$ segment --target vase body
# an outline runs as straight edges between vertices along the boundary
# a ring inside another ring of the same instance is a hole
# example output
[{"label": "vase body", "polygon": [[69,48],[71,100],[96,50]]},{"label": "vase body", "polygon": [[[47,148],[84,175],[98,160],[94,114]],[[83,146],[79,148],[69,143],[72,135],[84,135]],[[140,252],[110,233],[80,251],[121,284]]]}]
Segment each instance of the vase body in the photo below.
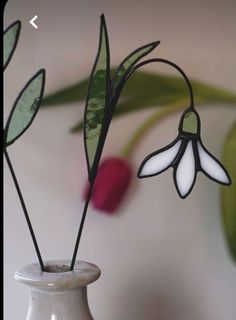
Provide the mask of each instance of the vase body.
[{"label": "vase body", "polygon": [[45,262],[46,273],[41,271],[39,264],[30,264],[16,271],[15,275],[15,279],[27,286],[30,294],[28,312],[25,320],[93,320],[88,304],[87,293],[87,286],[98,279],[101,273],[99,268],[93,264],[86,262],[80,261],[76,263],[73,271],[68,271],[69,269],[70,261],[63,260],[61,261],[49,261]]}]

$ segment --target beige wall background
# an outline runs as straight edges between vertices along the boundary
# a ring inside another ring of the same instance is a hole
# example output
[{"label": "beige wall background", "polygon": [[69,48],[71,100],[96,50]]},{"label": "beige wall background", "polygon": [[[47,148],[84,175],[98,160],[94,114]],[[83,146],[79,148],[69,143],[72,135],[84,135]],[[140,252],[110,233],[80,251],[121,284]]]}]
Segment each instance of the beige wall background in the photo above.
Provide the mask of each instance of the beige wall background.
[{"label": "beige wall background", "polygon": [[[89,299],[92,311],[96,320],[118,320],[122,319],[137,320],[234,320],[236,316],[236,269],[228,255],[221,227],[218,185],[199,175],[194,191],[186,201],[179,200],[174,188],[170,171],[154,179],[148,179],[141,182],[134,179],[128,195],[117,214],[113,216],[102,215],[90,207],[84,231],[79,258],[95,263],[102,269],[102,278],[89,288]],[[232,0],[218,1],[169,1],[100,0],[72,1],[23,1],[9,0],[5,10],[5,26],[17,19],[22,21],[22,30],[18,47],[5,75],[5,114],[7,115],[18,92],[35,71],[42,67],[47,69],[46,92],[48,93],[84,78],[90,73],[98,44],[99,15],[105,12],[110,38],[112,63],[116,64],[134,48],[154,40],[161,40],[162,44],[150,56],[160,56],[175,61],[192,77],[234,90],[236,83],[235,56],[236,2]],[[9,150],[32,220],[44,259],[70,258],[83,205],[81,195],[86,177],[86,168],[82,136],[69,134],[68,130],[83,114],[83,103],[49,109],[41,109],[31,129]],[[26,288],[15,282],[14,273],[17,268],[36,259],[22,211],[7,167],[5,165],[5,211],[4,215],[5,245],[5,320],[25,319],[28,301],[28,293]],[[202,126],[202,135],[206,145],[219,158],[223,139],[236,115],[236,110],[221,104],[201,108]],[[135,169],[146,154],[172,141],[176,134],[179,115],[172,115],[151,131],[135,151],[131,160]],[[105,149],[104,155],[117,154],[126,139],[151,111],[147,110],[118,120],[113,121]],[[28,22],[34,15],[38,15],[38,30],[34,29]],[[171,72],[168,68],[159,66],[152,70]]]}]

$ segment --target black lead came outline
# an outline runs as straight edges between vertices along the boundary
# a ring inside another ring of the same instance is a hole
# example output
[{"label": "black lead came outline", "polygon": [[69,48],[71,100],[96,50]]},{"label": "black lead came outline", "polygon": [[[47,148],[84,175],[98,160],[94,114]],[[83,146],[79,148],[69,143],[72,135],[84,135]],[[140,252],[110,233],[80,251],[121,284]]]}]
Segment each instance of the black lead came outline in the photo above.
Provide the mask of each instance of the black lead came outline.
[{"label": "black lead came outline", "polygon": [[[84,127],[83,125],[84,135],[83,134],[85,150],[88,172],[88,176],[89,188],[84,207],[81,220],[78,231],[73,253],[70,268],[71,272],[74,268],[75,263],[80,242],[89,204],[96,176],[97,170],[100,160],[102,152],[105,142],[104,129],[106,125],[107,121],[107,115],[109,106],[109,102],[110,78],[110,58],[109,41],[106,24],[105,18],[103,14],[100,16],[101,21],[100,28],[99,45],[98,50],[93,67],[91,74],[86,100],[86,105],[84,115]],[[102,43],[102,37],[103,29],[104,27],[105,38],[106,44],[107,56],[106,81],[107,79],[106,88],[106,97],[105,102],[104,115],[100,134],[92,167],[91,169],[90,166],[87,149],[86,142],[86,116],[90,94],[91,87],[94,73],[97,63],[99,56]]]},{"label": "black lead came outline", "polygon": [[87,136],[86,132],[87,128],[87,114],[88,104],[90,96],[94,73],[95,71],[100,54],[102,44],[103,30],[104,30],[106,46],[106,54],[107,58],[106,61],[106,94],[104,111],[103,120],[101,131],[104,126],[104,122],[106,121],[106,112],[108,105],[109,93],[108,93],[110,85],[110,58],[109,41],[106,24],[104,15],[102,14],[100,18],[101,19],[100,30],[99,43],[98,50],[92,70],[88,87],[86,99],[86,103],[84,115],[84,124],[83,128],[84,134],[83,134],[85,150],[89,181],[90,183],[93,181],[96,174],[98,164],[101,154],[101,150],[100,148],[102,131],[100,134],[98,143],[94,158],[92,168],[90,165],[88,154],[87,145],[87,141],[86,143]]},{"label": "black lead came outline", "polygon": [[[7,151],[7,147],[12,144],[29,128],[33,121],[39,109],[43,96],[45,85],[45,69],[40,69],[27,83],[22,90],[16,99],[10,112],[4,131],[4,146],[3,151],[14,183],[25,217],[30,233],[34,246],[39,262],[42,271],[45,271],[45,268],[40,251],[34,231],[32,225],[29,215],[22,193],[15,173],[11,162],[10,157]],[[7,135],[11,120],[16,107],[19,100],[25,90],[28,86],[39,74],[42,74],[42,83],[39,97],[37,101],[37,105],[34,111],[34,113],[30,121],[27,125],[14,139],[7,143]]]},{"label": "black lead came outline", "polygon": [[[195,142],[199,141],[203,149],[222,167],[219,161],[208,152],[203,145],[200,136],[200,120],[199,116],[195,110],[194,103],[193,89],[189,79],[183,70],[176,64],[171,61],[161,58],[150,59],[137,64],[137,62],[149,53],[160,44],[160,40],[141,47],[132,52],[123,60],[117,69],[115,75],[110,80],[110,58],[109,41],[105,18],[102,13],[101,18],[99,44],[98,50],[92,70],[86,99],[86,103],[84,115],[84,141],[86,158],[88,170],[88,176],[89,188],[84,207],[71,262],[70,270],[73,270],[75,263],[80,242],[89,204],[97,172],[105,142],[114,111],[122,90],[126,82],[136,70],[145,65],[156,62],[167,64],[176,69],[182,76],[187,84],[190,100],[190,105],[182,115],[179,128],[179,134],[175,140],[169,145],[156,152],[151,154],[147,158],[166,149],[175,143],[177,139],[182,139],[181,145],[177,155],[169,167],[172,166],[174,170],[174,180],[176,185],[175,172],[177,163],[177,159],[184,151],[188,141],[192,141],[195,161],[195,176],[192,188],[196,179],[196,175],[197,171],[204,171],[201,167],[198,153],[196,149],[197,147]],[[40,69],[28,82],[17,97],[9,116],[4,132],[4,153],[18,194],[37,254],[42,271],[45,271],[45,269],[37,242],[20,188],[6,148],[19,138],[29,127],[33,121],[39,109],[43,96],[45,84],[45,69]],[[86,127],[88,103],[90,95],[94,72],[99,58],[102,42],[103,31],[104,31],[106,46],[106,95],[105,102],[102,125],[98,141],[92,166],[89,161],[86,139]],[[18,102],[23,93],[27,87],[41,72],[42,74],[42,85],[40,95],[36,101],[35,112],[25,128],[13,139],[7,143],[7,135],[11,119]],[[190,111],[195,112],[198,118],[198,130],[196,134],[186,134],[181,131],[181,127],[185,114]],[[116,80],[125,62],[135,54],[148,47],[150,48],[134,60],[127,69],[116,84]],[[17,23],[19,24],[14,45],[6,63],[5,68],[8,64],[12,56],[18,41],[21,25],[20,21],[17,21],[7,28],[6,32]],[[214,179],[209,176],[209,178]]]},{"label": "black lead came outline", "polygon": [[[189,79],[183,70],[176,64],[171,61],[162,58],[150,59],[135,65],[139,60],[145,56],[160,44],[160,40],[141,47],[132,52],[124,59],[118,67],[116,72],[112,80],[110,80],[110,65],[109,42],[105,19],[104,14],[101,15],[100,38],[98,51],[92,71],[90,78],[90,81],[87,94],[86,105],[84,119],[84,141],[86,153],[86,158],[88,170],[88,175],[89,187],[82,215],[71,262],[70,270],[73,270],[75,263],[78,250],[87,213],[87,211],[93,188],[97,172],[105,142],[114,111],[122,90],[126,82],[133,73],[139,68],[145,65],[155,62],[159,62],[167,64],[176,69],[182,76],[186,82],[190,98],[190,106],[188,109],[195,111],[194,102],[193,90]],[[94,72],[100,51],[101,39],[101,33],[104,26],[107,48],[107,75],[108,79],[107,96],[104,112],[104,116],[101,130],[94,160],[92,168],[90,168],[86,145],[86,115],[88,99],[90,95],[90,90]],[[118,75],[118,73],[121,69],[124,62],[126,61],[134,54],[148,46],[152,47],[146,52],[134,61],[127,69],[119,81],[117,86],[115,88],[115,80]]]},{"label": "black lead came outline", "polygon": [[[45,268],[40,251],[36,238],[26,206],[19,184],[11,162],[10,157],[7,151],[7,147],[14,143],[31,125],[39,109],[43,96],[45,85],[45,69],[40,69],[26,84],[17,97],[14,103],[7,120],[6,125],[4,129],[3,146],[3,152],[5,156],[12,178],[20,201],[24,214],[30,233],[33,243],[38,259],[40,266],[42,271],[45,271]],[[36,104],[33,115],[28,123],[24,129],[18,134],[9,142],[7,142],[7,136],[11,120],[16,107],[22,95],[27,88],[34,79],[40,75],[38,74],[42,74],[42,80],[40,94],[37,98],[36,102],[34,101]],[[18,42],[21,27],[21,23],[18,19],[6,29],[4,33],[5,34],[13,27],[18,24],[18,27],[15,39],[14,45],[4,67],[4,71],[5,70],[10,61],[12,57]]]},{"label": "black lead came outline", "polygon": [[[46,70],[42,68],[27,82],[21,91],[18,95],[15,101],[11,110],[8,118],[6,124],[4,131],[4,146],[7,147],[16,141],[31,125],[33,121],[36,116],[42,101],[44,93],[45,85],[45,78]],[[28,87],[41,73],[42,75],[42,82],[40,91],[39,96],[38,96],[36,101],[36,105],[34,105],[34,111],[33,115],[28,123],[24,129],[11,140],[8,143],[7,140],[8,131],[11,121],[12,117],[20,99]]]}]

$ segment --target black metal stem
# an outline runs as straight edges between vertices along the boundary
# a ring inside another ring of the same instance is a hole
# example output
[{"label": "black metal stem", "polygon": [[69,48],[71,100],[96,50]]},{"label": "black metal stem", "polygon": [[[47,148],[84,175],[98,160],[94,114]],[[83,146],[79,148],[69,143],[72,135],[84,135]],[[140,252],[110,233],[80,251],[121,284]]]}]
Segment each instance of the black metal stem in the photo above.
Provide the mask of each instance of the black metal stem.
[{"label": "black metal stem", "polygon": [[4,153],[7,163],[15,185],[18,196],[20,200],[21,205],[23,210],[26,221],[31,235],[34,246],[39,262],[42,271],[45,271],[44,263],[43,262],[39,248],[33,229],[28,213],[22,194],[16,177],[10,158],[6,149],[4,149]]},{"label": "black metal stem", "polygon": [[74,268],[75,263],[78,250],[80,242],[83,229],[87,213],[87,211],[90,200],[92,193],[93,188],[95,179],[95,176],[90,184],[88,192],[84,206],[83,212],[79,228],[76,241],[72,258],[70,269],[71,272]]},{"label": "black metal stem", "polygon": [[139,68],[149,63],[158,62],[167,64],[175,68],[184,78],[188,88],[190,99],[190,109],[194,109],[194,103],[193,90],[190,81],[184,71],[177,65],[171,61],[165,59],[159,58],[152,59],[146,60],[127,70],[125,74],[120,83],[116,89],[116,92],[114,96],[112,96],[113,87],[111,86],[109,89],[109,100],[107,106],[110,108],[107,108],[107,114],[105,123],[103,123],[103,129],[100,140],[99,151],[96,157],[95,169],[90,184],[86,200],[84,206],[83,212],[79,228],[76,242],[71,263],[70,270],[71,272],[74,268],[74,267],[78,250],[85,221],[88,207],[89,203],[92,193],[94,183],[96,176],[97,167],[98,167],[108,131],[113,114],[116,105],[122,90],[126,82],[133,73]]},{"label": "black metal stem", "polygon": [[[115,106],[118,100],[122,90],[126,82],[132,75],[135,71],[143,66],[151,63],[158,62],[166,64],[171,66],[175,69],[181,74],[185,81],[187,85],[189,93],[190,101],[190,106],[189,108],[194,110],[195,109],[194,104],[194,98],[192,86],[190,81],[188,77],[184,71],[178,65],[171,61],[166,59],[160,58],[155,58],[147,60],[146,60],[127,70],[120,83],[116,89],[116,93],[112,98],[112,104],[115,109]],[[111,113],[112,115],[114,110],[112,110]]]},{"label": "black metal stem", "polygon": [[155,58],[147,60],[146,60],[138,64],[134,67],[133,67],[131,71],[126,78],[125,81],[138,69],[143,66],[151,63],[158,62],[166,64],[171,66],[174,68],[181,74],[185,81],[187,85],[189,93],[190,99],[190,108],[194,109],[194,98],[192,86],[190,81],[186,74],[178,65],[171,61],[166,59],[160,58]]}]

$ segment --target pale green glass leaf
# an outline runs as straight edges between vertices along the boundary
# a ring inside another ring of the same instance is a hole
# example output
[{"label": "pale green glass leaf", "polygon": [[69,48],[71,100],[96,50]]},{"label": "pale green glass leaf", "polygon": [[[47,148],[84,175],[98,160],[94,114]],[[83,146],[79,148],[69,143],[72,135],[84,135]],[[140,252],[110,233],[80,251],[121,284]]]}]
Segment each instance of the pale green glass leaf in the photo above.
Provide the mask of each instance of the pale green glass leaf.
[{"label": "pale green glass leaf", "polygon": [[126,57],[117,69],[117,70],[113,79],[113,89],[115,90],[117,86],[124,76],[126,72],[130,69],[141,59],[156,48],[160,43],[160,41],[156,41],[156,42],[151,43],[141,47],[136,50]]},{"label": "pale green glass leaf", "polygon": [[21,23],[20,21],[16,21],[6,29],[4,33],[3,46],[3,64],[4,70],[10,61],[16,47],[20,33]]},{"label": "pale green glass leaf", "polygon": [[95,162],[95,158],[98,151],[99,140],[103,123],[105,113],[105,109],[107,101],[107,95],[109,80],[109,47],[106,26],[104,16],[101,16],[100,36],[99,43],[99,47],[97,55],[91,76],[90,81],[87,98],[85,112],[85,128],[84,132],[85,138],[85,146],[89,177],[91,177],[94,168]]},{"label": "pale green glass leaf", "polygon": [[11,144],[26,131],[31,124],[38,111],[42,98],[44,89],[45,79],[45,70],[41,69],[32,77],[23,89],[16,100],[14,104],[8,119],[5,130],[5,142],[6,146]]},{"label": "pale green glass leaf", "polygon": [[236,121],[228,134],[224,144],[222,157],[222,161],[227,169],[232,180],[232,185],[228,187],[221,187],[221,196],[222,218],[224,226],[224,229],[229,250],[234,261],[236,264]]},{"label": "pale green glass leaf", "polygon": [[199,121],[197,117],[195,112],[190,111],[186,113],[183,119],[182,127],[182,131],[189,133],[196,134],[198,132],[199,126]]}]

